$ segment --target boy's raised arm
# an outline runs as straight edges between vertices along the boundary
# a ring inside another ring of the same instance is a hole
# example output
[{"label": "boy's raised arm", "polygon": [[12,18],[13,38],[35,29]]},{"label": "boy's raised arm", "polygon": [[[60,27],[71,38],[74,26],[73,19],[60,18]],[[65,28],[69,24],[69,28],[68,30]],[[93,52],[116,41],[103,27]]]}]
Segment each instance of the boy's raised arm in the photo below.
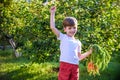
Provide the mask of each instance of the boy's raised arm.
[{"label": "boy's raised arm", "polygon": [[60,32],[55,26],[55,15],[56,7],[54,5],[52,8],[51,6],[50,13],[50,27],[54,34],[58,37],[59,37]]}]

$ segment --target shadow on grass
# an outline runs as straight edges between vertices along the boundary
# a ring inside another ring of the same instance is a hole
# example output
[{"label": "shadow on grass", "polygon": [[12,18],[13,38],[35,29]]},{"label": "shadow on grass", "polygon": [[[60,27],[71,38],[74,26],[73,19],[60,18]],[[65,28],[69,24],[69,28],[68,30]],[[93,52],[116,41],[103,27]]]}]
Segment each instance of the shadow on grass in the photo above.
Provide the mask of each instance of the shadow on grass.
[{"label": "shadow on grass", "polygon": [[[110,62],[107,69],[102,73],[104,75],[106,75],[110,78],[112,78],[108,80],[119,80],[120,72],[120,63],[116,62]],[[107,74],[105,74],[105,73],[106,73]]]},{"label": "shadow on grass", "polygon": [[0,56],[5,57],[7,57],[11,55],[12,54],[14,54],[14,51],[11,49],[7,50],[0,50]]},{"label": "shadow on grass", "polygon": [[8,56],[9,55],[3,56],[0,54],[0,62],[3,63],[29,63],[30,61],[30,59],[29,58],[25,56],[21,56],[17,58],[15,57],[11,54]]}]

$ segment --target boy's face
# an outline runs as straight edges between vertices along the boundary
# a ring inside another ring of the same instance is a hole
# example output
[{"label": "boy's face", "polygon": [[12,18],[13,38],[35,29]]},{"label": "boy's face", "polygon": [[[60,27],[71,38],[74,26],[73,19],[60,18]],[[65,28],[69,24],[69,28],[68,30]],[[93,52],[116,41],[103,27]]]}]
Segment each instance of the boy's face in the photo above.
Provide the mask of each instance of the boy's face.
[{"label": "boy's face", "polygon": [[77,27],[75,26],[66,26],[64,29],[64,33],[65,31],[67,35],[71,37],[75,37],[73,36],[75,35],[77,31]]}]

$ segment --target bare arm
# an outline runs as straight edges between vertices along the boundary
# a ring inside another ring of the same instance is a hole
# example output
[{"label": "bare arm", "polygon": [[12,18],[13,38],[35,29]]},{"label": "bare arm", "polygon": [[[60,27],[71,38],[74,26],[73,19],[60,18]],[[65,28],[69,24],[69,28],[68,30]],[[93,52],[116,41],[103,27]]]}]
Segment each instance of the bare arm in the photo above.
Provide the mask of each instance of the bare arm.
[{"label": "bare arm", "polygon": [[79,52],[78,51],[78,56],[80,60],[82,60],[87,57],[92,53],[92,49],[90,49],[90,50],[82,54]]},{"label": "bare arm", "polygon": [[50,13],[50,27],[54,34],[58,37],[59,37],[60,32],[55,26],[55,15],[56,7],[54,5],[52,8],[51,6]]}]

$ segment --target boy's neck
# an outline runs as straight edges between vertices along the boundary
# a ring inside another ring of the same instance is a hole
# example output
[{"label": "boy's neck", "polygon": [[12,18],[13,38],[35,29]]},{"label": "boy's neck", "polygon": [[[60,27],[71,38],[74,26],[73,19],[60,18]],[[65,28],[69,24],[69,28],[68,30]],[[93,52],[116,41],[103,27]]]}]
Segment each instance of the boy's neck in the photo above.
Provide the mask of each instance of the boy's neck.
[{"label": "boy's neck", "polygon": [[67,36],[73,39],[75,39],[75,37],[74,36],[70,36],[66,34]]}]

